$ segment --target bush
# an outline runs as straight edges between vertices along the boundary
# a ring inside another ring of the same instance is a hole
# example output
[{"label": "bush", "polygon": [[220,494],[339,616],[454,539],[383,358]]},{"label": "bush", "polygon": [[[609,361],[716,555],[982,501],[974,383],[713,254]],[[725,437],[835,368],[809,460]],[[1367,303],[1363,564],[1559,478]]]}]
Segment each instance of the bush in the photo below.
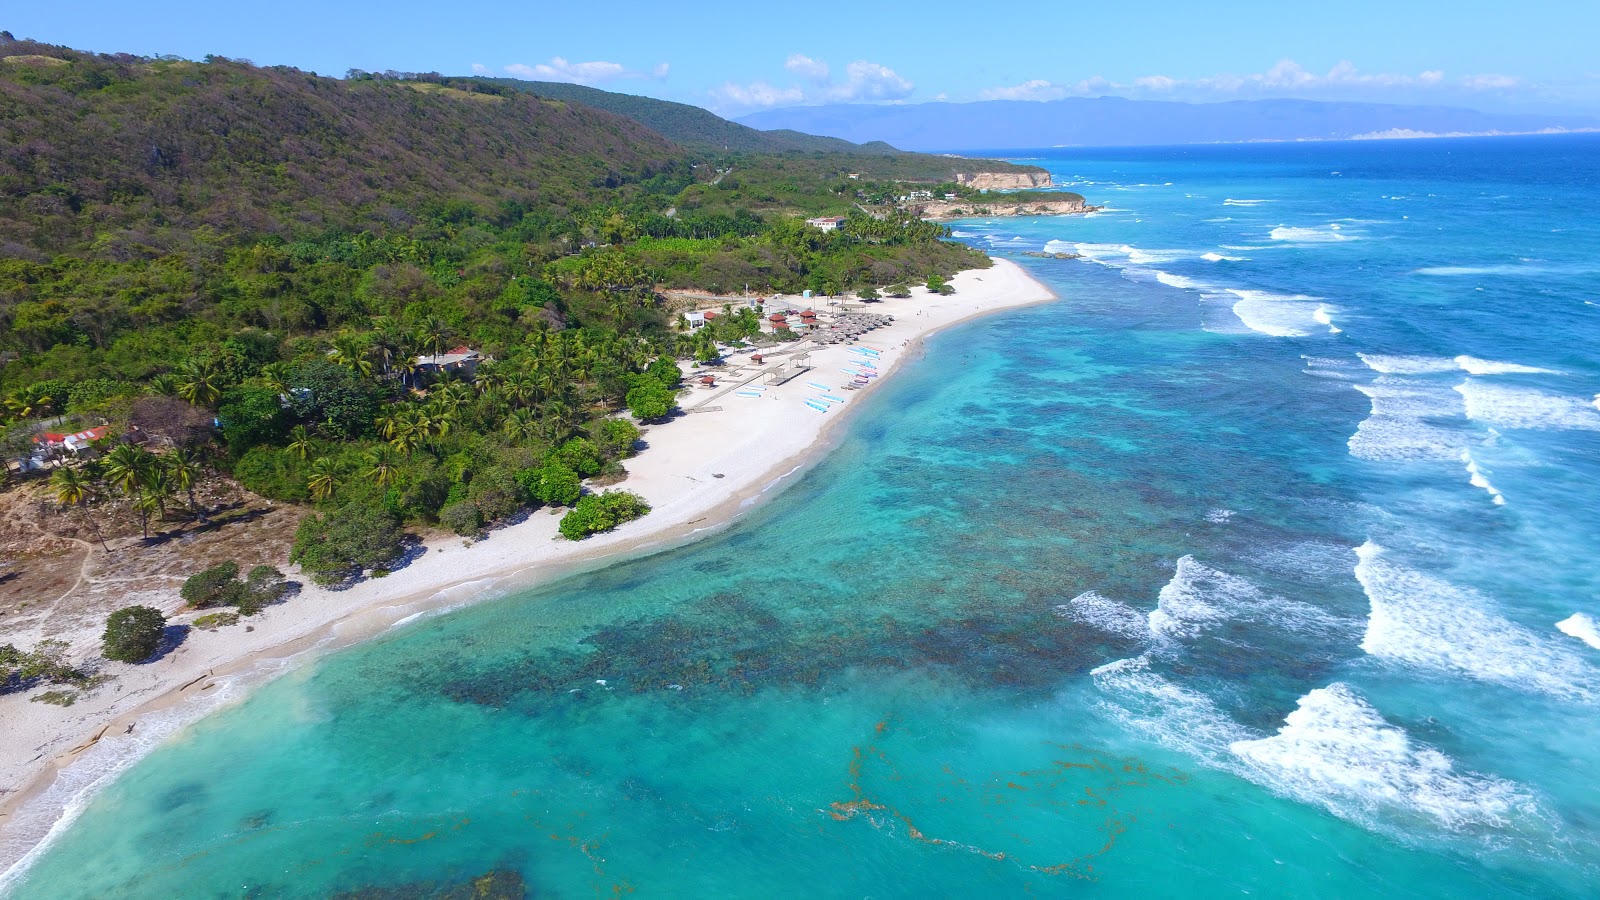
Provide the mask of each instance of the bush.
[{"label": "bush", "polygon": [[237,612],[225,611],[198,616],[191,625],[195,628],[205,630],[215,630],[216,628],[229,626],[239,623],[240,616]]},{"label": "bush", "polygon": [[159,648],[163,632],[166,626],[166,618],[159,610],[146,606],[132,606],[117,610],[108,617],[103,637],[102,653],[108,659],[132,663],[143,661],[154,655]]},{"label": "bush", "polygon": [[281,598],[287,588],[284,574],[275,567],[264,565],[253,567],[243,581],[238,580],[239,566],[235,561],[227,561],[189,577],[179,594],[191,608],[199,609],[226,606],[236,607],[243,614],[252,615]]},{"label": "bush", "polygon": [[497,466],[492,466],[476,474],[468,488],[467,500],[477,507],[483,522],[493,522],[509,517],[525,504],[528,493],[512,474]]},{"label": "bush", "polygon": [[188,578],[180,591],[180,595],[190,608],[200,609],[221,606],[229,606],[238,604],[245,586],[237,580],[239,569],[238,563],[230,560],[204,570]]},{"label": "bush", "polygon": [[309,497],[302,463],[288,451],[265,446],[259,446],[244,453],[233,466],[232,474],[242,486],[266,498],[288,502],[305,502]]},{"label": "bush", "polygon": [[542,467],[534,469],[525,469],[518,473],[517,478],[532,498],[542,504],[560,506],[572,506],[582,493],[581,480],[577,474],[559,462],[553,460]]},{"label": "bush", "polygon": [[459,535],[469,537],[478,534],[483,523],[481,513],[477,505],[469,501],[460,501],[444,507],[439,514],[439,522]]},{"label": "bush", "polygon": [[682,373],[676,361],[668,357],[661,357],[653,360],[644,373],[670,390],[677,387],[681,383]]},{"label": "bush", "polygon": [[217,416],[221,424],[223,436],[231,454],[237,458],[258,445],[277,442],[287,433],[288,425],[278,394],[270,389],[255,387],[237,387],[224,394]]},{"label": "bush", "polygon": [[599,448],[590,440],[583,438],[573,438],[565,443],[552,455],[552,459],[583,477],[593,477],[601,472],[604,464]]},{"label": "bush", "polygon": [[618,491],[582,497],[573,509],[563,517],[559,525],[560,533],[570,540],[581,540],[592,534],[611,530],[621,524],[643,516],[650,511],[649,505],[639,496],[629,492]]},{"label": "bush", "polygon": [[37,681],[82,686],[88,679],[87,674],[74,668],[64,660],[69,645],[63,641],[47,639],[39,642],[32,651],[23,651],[10,644],[0,645],[0,692],[17,687],[25,687]]},{"label": "bush", "polygon": [[672,391],[658,382],[637,385],[629,390],[624,400],[633,416],[642,421],[651,421],[665,416],[676,406],[676,397]]},{"label": "bush", "polygon": [[641,431],[637,426],[623,419],[606,419],[599,428],[599,441],[604,455],[613,458],[625,458],[633,455],[635,445],[641,436]]},{"label": "bush", "polygon": [[403,535],[395,516],[382,506],[354,502],[345,504],[327,516],[315,514],[306,518],[297,529],[290,557],[319,585],[333,585],[359,575],[362,571],[389,563],[400,554]]}]

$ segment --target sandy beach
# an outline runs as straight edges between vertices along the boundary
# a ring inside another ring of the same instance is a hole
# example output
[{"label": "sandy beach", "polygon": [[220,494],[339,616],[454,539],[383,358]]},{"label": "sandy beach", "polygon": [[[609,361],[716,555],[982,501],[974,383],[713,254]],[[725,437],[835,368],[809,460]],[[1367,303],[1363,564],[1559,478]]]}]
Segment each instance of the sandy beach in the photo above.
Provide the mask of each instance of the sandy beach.
[{"label": "sandy beach", "polygon": [[[493,597],[636,553],[677,545],[726,524],[763,495],[770,495],[826,450],[836,427],[933,332],[976,316],[1054,299],[1049,290],[1011,262],[996,260],[993,268],[963,272],[951,279],[956,293],[940,297],[915,288],[912,297],[872,304],[869,312],[894,316],[893,323],[868,333],[855,345],[783,347],[758,367],[744,354],[733,355],[728,368],[742,372],[709,389],[696,386],[681,401],[686,413],[645,429],[646,449],[626,463],[629,475],[615,487],[641,494],[654,508],[647,517],[581,542],[564,541],[557,533],[559,517],[542,510],[469,546],[458,538],[433,540],[419,557],[399,571],[337,591],[318,588],[289,568],[290,577],[307,583],[297,596],[233,627],[214,632],[193,632],[180,647],[152,664],[105,666],[113,680],[67,709],[32,702],[22,692],[0,698],[0,872],[17,871],[53,827],[60,827],[94,790],[153,746],[212,709],[242,697],[251,686],[317,654],[371,637],[410,617]],[[839,390],[851,377],[840,370],[869,358],[880,375],[860,391]],[[797,353],[808,353],[811,370],[780,384],[769,384],[771,372]],[[822,412],[805,402],[818,396],[817,383],[845,401]],[[74,653],[81,656],[98,647],[99,633],[86,631],[73,637]],[[183,606],[175,590],[164,607],[171,616]],[[882,355],[866,358],[858,347],[872,348]]]}]

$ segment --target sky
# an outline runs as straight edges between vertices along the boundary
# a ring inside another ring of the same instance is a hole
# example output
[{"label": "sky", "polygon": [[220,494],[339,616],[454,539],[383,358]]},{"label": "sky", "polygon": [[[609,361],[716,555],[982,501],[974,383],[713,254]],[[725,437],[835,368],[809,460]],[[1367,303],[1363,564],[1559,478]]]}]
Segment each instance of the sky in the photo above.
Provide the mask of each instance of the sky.
[{"label": "sky", "polygon": [[341,76],[350,68],[501,76],[566,81],[700,105],[730,117],[775,107],[838,102],[899,103],[1104,96],[1208,102],[1269,97],[1449,105],[1499,112],[1600,113],[1600,0],[1524,0],[1515,4],[1477,0],[1340,0],[1336,4],[1285,0],[1144,0],[1136,4],[1031,4],[1010,9],[950,0],[898,3],[822,0],[785,4],[703,0],[693,3],[565,3],[482,0],[474,4],[285,0],[263,5],[163,0],[142,2],[0,0],[0,28],[22,37],[94,51],[203,58],[208,53]]}]

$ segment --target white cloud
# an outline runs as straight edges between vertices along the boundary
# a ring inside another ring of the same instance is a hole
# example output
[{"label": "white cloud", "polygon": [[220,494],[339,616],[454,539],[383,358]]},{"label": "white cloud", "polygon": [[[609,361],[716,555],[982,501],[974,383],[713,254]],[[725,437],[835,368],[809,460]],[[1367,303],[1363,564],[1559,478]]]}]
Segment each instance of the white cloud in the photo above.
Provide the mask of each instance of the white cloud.
[{"label": "white cloud", "polygon": [[819,82],[826,82],[830,75],[830,68],[827,63],[812,58],[802,54],[792,54],[786,60],[784,66],[786,70],[808,80]]},{"label": "white cloud", "polygon": [[[561,82],[590,85],[623,79],[650,78],[665,79],[671,67],[666,63],[659,64],[649,73],[629,69],[620,63],[605,61],[571,62],[557,55],[547,62],[532,65],[517,63],[505,66],[504,70],[514,76],[523,79]],[[474,72],[478,71],[480,67],[474,65]]]},{"label": "white cloud", "polygon": [[828,86],[827,98],[837,102],[890,101],[906,99],[914,90],[914,84],[883,65],[866,61],[855,61],[846,66],[847,81],[842,84]]},{"label": "white cloud", "polygon": [[1324,74],[1317,74],[1286,58],[1262,73],[1224,74],[1186,79],[1157,74],[1138,77],[1127,83],[1113,82],[1098,76],[1071,84],[1037,79],[1011,85],[993,87],[978,92],[982,99],[1051,100],[1065,97],[1114,95],[1130,97],[1205,100],[1293,96],[1306,97],[1359,96],[1375,100],[1394,99],[1396,94],[1409,96],[1504,91],[1528,86],[1519,79],[1496,74],[1470,75],[1448,80],[1442,70],[1426,70],[1417,74],[1361,72],[1350,61],[1341,61]]},{"label": "white cloud", "polygon": [[845,66],[843,81],[835,82],[831,77],[832,68],[826,63],[800,54],[792,54],[784,63],[785,69],[810,83],[780,87],[763,80],[742,84],[728,82],[710,91],[713,109],[733,115],[774,107],[826,103],[884,103],[904,100],[914,92],[916,86],[889,67],[861,59]]},{"label": "white cloud", "polygon": [[490,73],[490,69],[486,66],[480,63],[473,63],[471,66],[471,71],[477,75],[486,75]]}]

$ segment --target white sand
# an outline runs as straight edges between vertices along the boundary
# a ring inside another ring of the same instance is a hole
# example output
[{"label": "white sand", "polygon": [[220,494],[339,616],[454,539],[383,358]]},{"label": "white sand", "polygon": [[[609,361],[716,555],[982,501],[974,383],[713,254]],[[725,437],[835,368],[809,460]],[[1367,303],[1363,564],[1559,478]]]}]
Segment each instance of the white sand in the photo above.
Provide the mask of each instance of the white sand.
[{"label": "white sand", "polygon": [[[246,686],[287,668],[292,658],[358,641],[416,613],[470,602],[586,567],[593,568],[628,552],[677,543],[729,521],[747,501],[794,473],[826,446],[825,435],[871,390],[838,391],[850,378],[839,370],[863,357],[846,345],[809,349],[812,370],[753,399],[696,387],[682,406],[720,406],[722,410],[688,414],[646,429],[647,450],[625,464],[630,474],[617,488],[639,493],[654,506],[647,517],[575,544],[558,537],[558,517],[542,511],[467,548],[460,540],[434,541],[420,558],[386,578],[364,580],[348,590],[330,591],[307,584],[301,595],[232,627],[215,632],[193,632],[181,647],[154,664],[135,666],[111,663],[105,670],[117,679],[67,709],[27,701],[23,694],[0,697],[0,826],[0,871],[18,872],[22,858],[97,786],[187,721],[245,693]],[[963,272],[952,279],[955,294],[941,297],[915,288],[912,298],[871,303],[867,311],[894,315],[896,322],[862,336],[857,345],[880,349],[874,388],[929,334],[956,322],[993,311],[1047,301],[1054,295],[1014,264],[997,259],[992,269]],[[847,403],[819,413],[803,401],[818,394],[811,381],[826,385]],[[100,635],[85,633],[74,640],[74,651],[88,654]],[[175,590],[167,605],[170,616],[182,608]],[[787,356],[767,361],[764,371],[782,365]]]}]

